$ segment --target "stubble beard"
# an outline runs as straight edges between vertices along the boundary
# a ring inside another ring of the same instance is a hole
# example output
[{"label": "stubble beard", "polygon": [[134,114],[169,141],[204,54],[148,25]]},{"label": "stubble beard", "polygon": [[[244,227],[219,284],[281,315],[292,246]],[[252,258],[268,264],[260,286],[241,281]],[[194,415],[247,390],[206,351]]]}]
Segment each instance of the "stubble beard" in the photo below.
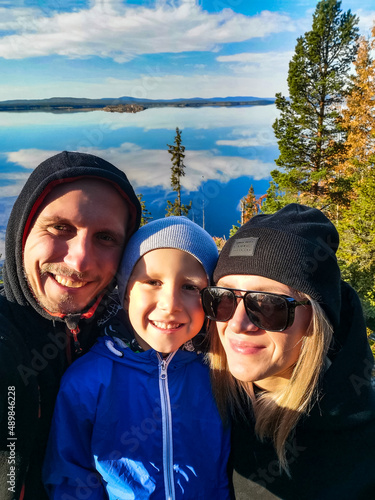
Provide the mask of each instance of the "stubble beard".
[{"label": "stubble beard", "polygon": [[[55,314],[60,314],[64,315],[77,313],[81,311],[82,308],[74,307],[75,298],[70,294],[68,290],[60,295],[58,302],[54,301],[50,301],[46,295],[43,295],[34,290],[29,279],[25,269],[23,269],[24,276],[28,286],[39,306],[48,312]],[[39,273],[41,278],[48,274],[62,274],[68,277],[74,277],[77,279],[83,279],[83,273],[79,273],[68,268],[52,264],[46,264],[40,269]]]}]

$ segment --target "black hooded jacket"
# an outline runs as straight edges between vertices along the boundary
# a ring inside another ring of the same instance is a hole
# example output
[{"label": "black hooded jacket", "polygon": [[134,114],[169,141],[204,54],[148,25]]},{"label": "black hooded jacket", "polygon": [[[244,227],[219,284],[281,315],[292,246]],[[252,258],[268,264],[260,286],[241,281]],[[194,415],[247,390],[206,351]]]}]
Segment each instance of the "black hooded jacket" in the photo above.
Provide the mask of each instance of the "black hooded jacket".
[{"label": "black hooded jacket", "polygon": [[290,477],[280,472],[276,455],[273,446],[269,441],[261,442],[256,438],[251,417],[237,421],[234,425],[232,446],[235,496],[236,500],[279,498],[289,500],[370,500],[375,498],[375,392],[370,381],[374,361],[368,342],[360,303],[357,295],[349,285],[342,283],[342,302],[340,322],[334,334],[334,341],[328,356],[331,363],[323,377],[320,398],[307,417],[301,419],[287,445],[287,459],[290,470]]},{"label": "black hooded jacket", "polygon": [[[86,177],[102,179],[112,184],[127,201],[130,215],[130,230],[127,237],[139,227],[141,213],[140,204],[125,174],[104,160],[89,154],[63,152],[46,160],[33,171],[15,203],[8,222],[5,246],[6,253],[3,274],[4,285],[0,295],[0,494],[1,500],[45,500],[46,496],[41,481],[41,468],[55,400],[59,387],[60,379],[68,365],[80,353],[85,352],[91,347],[99,333],[99,327],[110,306],[109,292],[115,283],[110,284],[100,303],[92,304],[82,313],[59,318],[50,316],[35,300],[24,276],[22,256],[23,245],[34,216],[46,196],[56,185]],[[75,341],[70,333],[73,329],[76,335]]]}]

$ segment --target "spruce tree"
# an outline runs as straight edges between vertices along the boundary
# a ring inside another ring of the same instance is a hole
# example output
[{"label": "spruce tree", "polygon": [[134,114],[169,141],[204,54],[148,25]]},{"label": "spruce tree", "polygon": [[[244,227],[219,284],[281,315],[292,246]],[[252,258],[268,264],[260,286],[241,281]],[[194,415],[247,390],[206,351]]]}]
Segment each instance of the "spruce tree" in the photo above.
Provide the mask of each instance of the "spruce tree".
[{"label": "spruce tree", "polygon": [[255,195],[253,185],[251,185],[247,194],[247,195],[242,198],[240,203],[241,209],[241,226],[248,221],[253,217],[259,213],[261,209],[263,200],[267,197],[265,194],[257,198]]},{"label": "spruce tree", "polygon": [[276,163],[281,169],[271,172],[274,183],[273,190],[269,195],[277,196],[285,193],[304,203],[321,207],[335,201],[336,185],[336,168],[344,153],[345,135],[341,133],[339,121],[340,107],[344,102],[349,80],[349,68],[355,57],[358,34],[358,18],[349,11],[344,13],[340,10],[341,2],[334,0],[323,0],[318,3],[313,16],[312,29],[298,38],[294,55],[289,65],[288,80],[289,98],[276,93],[276,106],[280,113],[273,126],[280,153]]},{"label": "spruce tree", "polygon": [[348,176],[355,175],[357,179],[366,175],[369,167],[374,165],[369,162],[369,157],[375,155],[375,105],[374,101],[375,93],[375,62],[371,56],[371,52],[375,50],[375,24],[373,26],[371,40],[361,36],[358,45],[358,50],[356,59],[354,63],[355,69],[355,73],[352,77],[352,87],[346,101],[346,107],[343,111],[343,115],[342,126],[347,134],[346,146],[347,148],[347,161],[341,166],[342,174]]},{"label": "spruce tree", "polygon": [[142,209],[141,216],[141,221],[140,226],[144,226],[146,224],[151,220],[152,220],[152,216],[150,212],[147,210],[145,201],[143,200],[143,196],[142,194],[138,194],[137,196],[139,201],[141,205],[141,211]]},{"label": "spruce tree", "polygon": [[370,54],[375,48],[375,24],[371,41],[361,37],[355,65],[356,72],[352,78],[353,84],[351,91],[347,99],[347,105],[343,115],[343,126],[347,133],[347,159],[341,166],[341,175],[351,181],[350,204],[347,209],[342,211],[338,225],[341,241],[338,256],[343,276],[358,292],[363,304],[368,326],[375,330],[375,169],[375,104],[374,100],[375,92],[375,63]]},{"label": "spruce tree", "polygon": [[258,211],[256,203],[256,197],[254,193],[254,189],[252,185],[251,185],[248,192],[246,196],[241,199],[241,225],[245,223],[253,217]]},{"label": "spruce tree", "polygon": [[181,137],[182,131],[181,132],[177,126],[174,145],[168,145],[168,152],[171,156],[172,167],[171,168],[171,186],[173,191],[177,192],[177,197],[173,203],[167,200],[166,216],[176,215],[178,216],[183,215],[187,215],[192,205],[191,201],[188,206],[181,203],[181,177],[185,176],[185,166],[184,162],[185,154],[184,155],[185,146],[183,146]]},{"label": "spruce tree", "polygon": [[[367,323],[370,328],[375,331],[375,206],[374,202],[375,196],[375,170],[373,166],[366,176],[360,180],[357,189],[357,198],[351,203],[350,208],[344,214],[338,225],[341,241],[338,253],[338,257],[342,274],[344,280],[349,282],[356,290],[361,298]],[[375,155],[368,159],[375,165]]]}]

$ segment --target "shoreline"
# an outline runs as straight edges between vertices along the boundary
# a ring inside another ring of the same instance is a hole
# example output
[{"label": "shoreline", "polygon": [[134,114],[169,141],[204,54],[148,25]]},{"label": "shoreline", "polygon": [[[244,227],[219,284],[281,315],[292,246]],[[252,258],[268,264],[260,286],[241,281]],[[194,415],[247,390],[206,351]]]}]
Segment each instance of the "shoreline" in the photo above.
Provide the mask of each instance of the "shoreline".
[{"label": "shoreline", "polygon": [[175,107],[181,108],[192,107],[232,107],[255,106],[265,106],[274,104],[275,99],[249,98],[222,98],[200,99],[153,100],[131,99],[126,97],[118,99],[95,99],[63,98],[55,98],[39,100],[20,100],[0,101],[0,112],[37,112],[68,113],[98,111],[114,112],[121,113],[135,113],[152,108]]}]

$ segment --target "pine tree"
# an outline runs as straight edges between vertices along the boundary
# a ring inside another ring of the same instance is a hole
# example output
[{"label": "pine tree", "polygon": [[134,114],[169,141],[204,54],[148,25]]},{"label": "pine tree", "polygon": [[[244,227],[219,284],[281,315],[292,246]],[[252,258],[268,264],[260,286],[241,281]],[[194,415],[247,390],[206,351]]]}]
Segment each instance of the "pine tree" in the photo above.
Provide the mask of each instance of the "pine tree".
[{"label": "pine tree", "polygon": [[167,200],[166,216],[175,215],[187,215],[191,208],[192,202],[187,205],[183,205],[181,201],[181,177],[185,176],[185,166],[184,162],[185,154],[185,146],[183,146],[181,137],[182,131],[181,132],[177,126],[174,145],[168,145],[168,151],[171,156],[172,167],[171,168],[171,184],[172,190],[177,192],[177,197],[173,203]]},{"label": "pine tree", "polygon": [[267,195],[263,195],[258,198],[255,195],[253,186],[251,184],[247,195],[241,199],[240,206],[241,204],[241,226],[248,221],[254,216],[260,212],[262,203],[264,199],[265,199]]},{"label": "pine tree", "polygon": [[188,205],[184,205],[184,204],[179,205],[177,197],[174,203],[173,203],[168,200],[167,201],[166,216],[188,216],[190,210],[192,205],[192,204],[191,200]]},{"label": "pine tree", "polygon": [[354,76],[352,89],[347,99],[347,107],[343,113],[343,126],[347,132],[347,159],[340,168],[342,176],[351,180],[351,202],[349,207],[342,211],[338,226],[341,238],[341,242],[338,255],[343,276],[358,292],[363,304],[367,323],[371,328],[375,329],[375,173],[375,62],[371,57],[371,52],[375,47],[375,25],[373,26],[371,41],[361,37],[355,65],[356,71]]},{"label": "pine tree", "polygon": [[150,212],[147,210],[145,201],[143,200],[143,196],[142,194],[138,194],[137,196],[141,205],[141,211],[142,209],[141,216],[141,221],[140,226],[144,226],[146,224],[151,220],[152,220],[152,216]]},{"label": "pine tree", "polygon": [[297,196],[292,193],[289,189],[283,188],[279,188],[274,181],[270,181],[270,186],[267,192],[264,203],[262,205],[262,213],[270,214],[274,213],[290,203],[294,203],[299,201]]},{"label": "pine tree", "polygon": [[233,225],[232,226],[232,227],[229,232],[229,238],[233,237],[235,235],[239,228],[239,226]]},{"label": "pine tree", "polygon": [[375,105],[374,101],[375,93],[375,62],[371,56],[371,51],[375,50],[375,23],[372,32],[372,38],[368,39],[361,37],[358,44],[358,50],[356,59],[354,63],[356,72],[352,79],[352,87],[346,101],[346,107],[343,112],[342,128],[347,131],[347,161],[340,167],[344,175],[349,176],[354,174],[358,177],[365,175],[369,167],[369,157],[375,154]]},{"label": "pine tree", "polygon": [[[357,291],[362,301],[368,326],[375,330],[375,206],[374,202],[375,196],[375,170],[373,166],[364,178],[360,180],[356,191],[357,197],[351,204],[350,208],[345,212],[338,225],[341,241],[338,256],[343,278],[351,284]],[[375,156],[368,159],[375,165]]]},{"label": "pine tree", "polygon": [[271,172],[275,184],[274,195],[278,192],[287,193],[296,200],[312,205],[321,207],[334,201],[340,196],[335,174],[336,168],[344,153],[345,136],[341,132],[338,120],[340,107],[344,101],[349,78],[348,72],[356,52],[356,41],[358,37],[357,18],[349,11],[344,13],[340,10],[341,2],[334,0],[323,0],[318,3],[313,16],[312,29],[298,38],[293,58],[289,65],[288,80],[289,98],[283,97],[280,93],[276,94],[276,107],[280,112],[280,116],[273,125],[281,156],[275,162],[282,169]]}]

